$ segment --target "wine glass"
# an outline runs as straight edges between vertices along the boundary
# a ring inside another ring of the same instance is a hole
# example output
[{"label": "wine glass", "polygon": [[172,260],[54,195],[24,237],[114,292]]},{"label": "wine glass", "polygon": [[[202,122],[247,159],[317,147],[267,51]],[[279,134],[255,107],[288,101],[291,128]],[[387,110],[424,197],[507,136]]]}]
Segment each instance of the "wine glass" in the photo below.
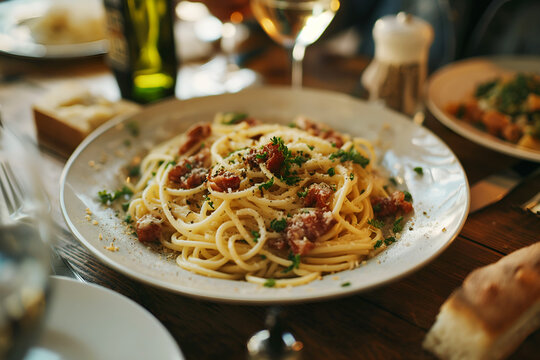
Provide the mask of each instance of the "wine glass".
[{"label": "wine glass", "polygon": [[41,329],[49,296],[49,275],[50,271],[49,254],[49,241],[52,237],[51,226],[48,215],[48,205],[43,188],[38,184],[39,174],[35,165],[37,155],[33,145],[25,142],[3,127],[0,122],[0,359],[21,359],[30,347],[37,339]]},{"label": "wine glass", "polygon": [[241,68],[237,65],[235,57],[239,43],[249,35],[249,31],[243,24],[244,20],[251,15],[249,0],[197,0],[205,5],[210,13],[218,19],[221,23],[220,55],[215,57],[201,67],[194,76],[193,82],[193,86],[199,88],[200,95],[217,94],[228,92],[236,92],[260,82],[258,74],[249,69]]},{"label": "wine glass", "polygon": [[286,48],[291,52],[292,66],[292,88],[302,88],[302,64],[307,46],[315,42],[322,34],[331,22],[340,6],[339,0],[251,0],[252,11],[261,26],[264,30],[272,39]]}]

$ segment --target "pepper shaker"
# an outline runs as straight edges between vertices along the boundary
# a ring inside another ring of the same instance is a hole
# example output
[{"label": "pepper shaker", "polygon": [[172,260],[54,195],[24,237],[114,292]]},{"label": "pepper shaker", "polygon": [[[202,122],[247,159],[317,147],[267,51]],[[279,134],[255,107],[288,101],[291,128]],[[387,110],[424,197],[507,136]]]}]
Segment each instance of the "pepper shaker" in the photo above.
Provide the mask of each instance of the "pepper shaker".
[{"label": "pepper shaker", "polygon": [[369,100],[380,102],[389,107],[410,116],[414,115],[422,109],[424,86],[427,70],[429,51],[434,35],[433,29],[430,24],[419,18],[400,11],[399,14],[385,16],[376,21],[373,30],[373,36],[375,44],[375,56],[362,75],[361,82],[363,86],[367,91]]}]

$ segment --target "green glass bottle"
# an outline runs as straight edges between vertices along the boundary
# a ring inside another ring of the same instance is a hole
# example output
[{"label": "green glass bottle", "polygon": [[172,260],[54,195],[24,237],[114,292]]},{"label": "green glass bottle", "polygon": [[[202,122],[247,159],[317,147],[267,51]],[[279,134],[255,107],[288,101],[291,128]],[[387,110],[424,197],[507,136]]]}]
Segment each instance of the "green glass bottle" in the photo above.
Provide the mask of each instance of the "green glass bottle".
[{"label": "green glass bottle", "polygon": [[174,95],[178,65],[176,54],[173,28],[174,22],[172,0],[105,0],[109,46],[107,62],[114,74],[118,83],[122,97],[143,104],[152,102]]}]

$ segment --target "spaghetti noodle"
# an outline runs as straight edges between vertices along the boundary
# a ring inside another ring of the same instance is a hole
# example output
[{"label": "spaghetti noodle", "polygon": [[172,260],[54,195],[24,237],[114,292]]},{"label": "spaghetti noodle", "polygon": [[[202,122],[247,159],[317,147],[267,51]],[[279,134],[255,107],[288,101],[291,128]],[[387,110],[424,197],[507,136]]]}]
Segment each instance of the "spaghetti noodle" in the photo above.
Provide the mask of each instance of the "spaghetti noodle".
[{"label": "spaghetti noodle", "polygon": [[137,221],[136,230],[140,241],[160,241],[163,246],[177,252],[176,262],[180,267],[199,274],[224,279],[241,279],[267,286],[292,286],[305,284],[325,274],[354,268],[365,258],[383,249],[395,238],[384,238],[380,217],[410,212],[412,208],[401,192],[387,193],[384,179],[374,170],[375,156],[372,144],[367,140],[338,133],[325,126],[299,117],[292,126],[260,123],[244,114],[227,113],[218,115],[212,124],[197,124],[186,132],[154,148],[141,162],[141,175],[136,184],[131,185],[134,196],[127,213]]}]

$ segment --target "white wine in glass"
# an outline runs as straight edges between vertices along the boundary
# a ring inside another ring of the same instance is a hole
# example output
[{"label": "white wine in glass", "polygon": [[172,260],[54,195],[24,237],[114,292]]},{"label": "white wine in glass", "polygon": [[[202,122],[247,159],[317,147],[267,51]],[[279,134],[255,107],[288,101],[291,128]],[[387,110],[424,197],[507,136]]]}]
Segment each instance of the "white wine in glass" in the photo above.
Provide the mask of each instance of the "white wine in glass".
[{"label": "white wine in glass", "polygon": [[268,35],[275,41],[291,51],[292,65],[292,84],[293,88],[301,88],[302,84],[302,64],[306,47],[316,41],[323,33],[331,22],[340,6],[339,0],[251,0],[252,11],[261,26]]}]

